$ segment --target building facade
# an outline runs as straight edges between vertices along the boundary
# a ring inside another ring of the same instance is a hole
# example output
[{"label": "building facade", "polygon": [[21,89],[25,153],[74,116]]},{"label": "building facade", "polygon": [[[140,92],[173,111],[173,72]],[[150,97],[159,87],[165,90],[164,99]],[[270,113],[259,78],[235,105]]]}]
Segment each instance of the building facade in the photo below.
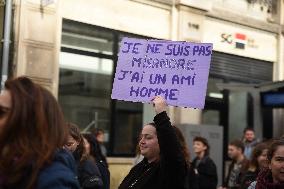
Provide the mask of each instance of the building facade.
[{"label": "building facade", "polygon": [[[3,39],[4,27],[4,3],[0,1],[0,39]],[[0,52],[4,51],[3,50],[3,45],[4,44],[0,43]],[[0,55],[0,59],[2,60],[2,52]]]},{"label": "building facade", "polygon": [[[284,133],[283,109],[265,109],[261,108],[259,93],[249,89],[234,89],[230,86],[236,84],[245,84],[249,85],[284,80],[284,42],[283,37],[284,11],[284,0],[258,0],[254,1],[244,0],[137,0],[55,0],[51,1],[29,0],[14,0],[13,29],[14,34],[12,39],[13,51],[11,70],[14,76],[26,75],[51,90],[58,98],[67,119],[78,124],[82,129],[103,128],[106,133],[106,141],[109,156],[116,157],[134,157],[138,136],[143,124],[152,121],[153,115],[152,107],[146,104],[117,101],[110,98],[120,40],[124,37],[164,39],[198,42],[213,42],[213,52],[209,78],[205,110],[199,110],[170,107],[169,114],[174,124],[221,125],[224,129],[224,142],[241,137],[243,129],[248,126],[254,127],[259,138],[277,136]],[[112,159],[113,165],[112,171],[119,178],[126,174],[131,165],[127,159]],[[125,172],[115,168],[122,162],[125,167]],[[120,181],[116,179],[112,181],[114,186]]]}]

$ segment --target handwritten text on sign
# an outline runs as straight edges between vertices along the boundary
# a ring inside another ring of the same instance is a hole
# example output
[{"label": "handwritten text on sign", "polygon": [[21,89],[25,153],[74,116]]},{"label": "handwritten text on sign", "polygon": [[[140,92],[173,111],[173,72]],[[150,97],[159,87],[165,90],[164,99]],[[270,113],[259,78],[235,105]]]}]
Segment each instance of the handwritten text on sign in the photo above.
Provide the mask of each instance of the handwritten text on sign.
[{"label": "handwritten text on sign", "polygon": [[112,99],[116,99],[130,101],[150,102],[153,97],[157,95],[160,95],[164,97],[169,105],[198,108],[204,108],[204,104],[206,93],[207,84],[212,50],[212,44],[204,43],[198,43],[180,42],[160,40],[148,40],[128,38],[124,38],[121,42],[112,93]]}]

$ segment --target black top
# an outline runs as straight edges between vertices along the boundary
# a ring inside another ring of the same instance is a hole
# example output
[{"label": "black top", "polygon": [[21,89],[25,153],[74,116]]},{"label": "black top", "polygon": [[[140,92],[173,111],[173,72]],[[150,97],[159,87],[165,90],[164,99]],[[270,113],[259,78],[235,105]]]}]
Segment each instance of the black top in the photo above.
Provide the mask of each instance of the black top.
[{"label": "black top", "polygon": [[95,162],[96,161],[91,160],[90,158],[79,163],[78,168],[78,178],[80,185],[82,189],[103,189],[104,187],[104,185],[101,174]]},{"label": "black top", "polygon": [[185,179],[187,172],[187,167],[186,162],[181,150],[181,146],[178,140],[174,130],[165,111],[155,116],[154,121],[156,125],[157,135],[159,143],[160,149],[160,161],[156,162],[148,163],[146,158],[141,162],[131,169],[129,173],[122,182],[118,189],[181,189],[185,189]]},{"label": "black top", "polygon": [[252,182],[256,181],[257,176],[259,172],[259,170],[251,171],[253,170],[248,170],[244,175],[242,179],[240,189],[247,189],[250,185]]},{"label": "black top", "polygon": [[[233,188],[239,188],[242,180],[246,171],[248,170],[249,164],[249,159],[248,161],[245,157],[239,164],[241,164],[240,172],[238,174],[236,178],[236,181],[235,181],[237,185],[236,187],[230,187]],[[223,187],[228,187],[230,176],[231,172],[232,173],[234,166],[237,163],[234,161],[233,160],[229,166],[228,174],[223,185]]]},{"label": "black top", "polygon": [[208,156],[204,156],[200,161],[197,157],[193,160],[192,165],[193,172],[195,173],[196,180],[198,187],[198,189],[216,189],[218,180],[216,166],[212,159]]}]

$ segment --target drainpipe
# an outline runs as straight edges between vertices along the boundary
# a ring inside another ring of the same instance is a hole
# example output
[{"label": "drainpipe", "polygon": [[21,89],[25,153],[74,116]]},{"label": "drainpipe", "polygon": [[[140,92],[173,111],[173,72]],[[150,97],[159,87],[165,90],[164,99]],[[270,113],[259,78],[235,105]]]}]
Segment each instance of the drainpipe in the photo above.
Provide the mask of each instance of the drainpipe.
[{"label": "drainpipe", "polygon": [[12,0],[6,0],[5,5],[5,12],[4,29],[4,33],[3,46],[2,65],[2,69],[1,86],[1,90],[5,89],[4,88],[5,81],[7,80],[8,76],[8,72],[9,54],[10,41],[11,23],[12,5]]}]

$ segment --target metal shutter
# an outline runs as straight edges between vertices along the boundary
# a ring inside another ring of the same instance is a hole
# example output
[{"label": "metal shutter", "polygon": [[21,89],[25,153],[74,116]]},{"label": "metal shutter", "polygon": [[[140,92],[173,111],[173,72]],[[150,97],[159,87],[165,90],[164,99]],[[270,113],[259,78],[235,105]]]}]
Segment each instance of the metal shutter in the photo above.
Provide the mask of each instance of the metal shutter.
[{"label": "metal shutter", "polygon": [[273,67],[273,63],[271,62],[260,60],[244,57],[224,53],[213,51],[212,58],[210,70],[210,76],[215,77],[222,78],[229,81],[235,81],[247,83],[258,83],[272,81]]}]

